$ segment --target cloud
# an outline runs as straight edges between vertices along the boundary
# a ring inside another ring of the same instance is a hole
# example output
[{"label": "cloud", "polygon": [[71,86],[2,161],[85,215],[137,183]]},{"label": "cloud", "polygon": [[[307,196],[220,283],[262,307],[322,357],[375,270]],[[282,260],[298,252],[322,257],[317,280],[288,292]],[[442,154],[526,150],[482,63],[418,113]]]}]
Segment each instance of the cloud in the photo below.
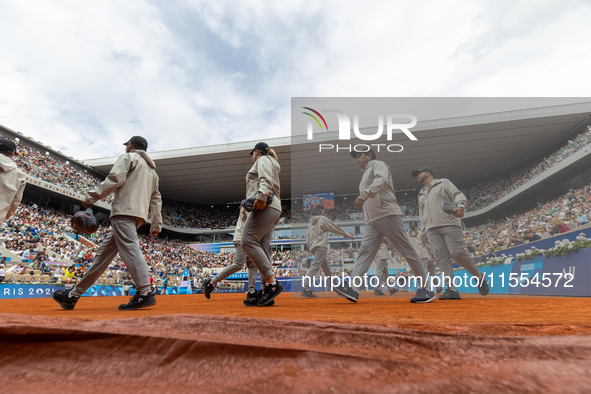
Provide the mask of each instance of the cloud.
[{"label": "cloud", "polygon": [[590,7],[583,1],[553,2],[420,2],[344,2],[188,1],[182,2],[146,1],[50,2],[38,1],[5,1],[0,16],[0,123],[80,159],[121,154],[121,143],[131,135],[142,134],[150,141],[150,151],[286,136],[290,134],[290,98],[308,96],[332,97],[447,96],[580,96],[588,94],[590,82],[585,78],[589,63],[585,38],[589,36]]}]

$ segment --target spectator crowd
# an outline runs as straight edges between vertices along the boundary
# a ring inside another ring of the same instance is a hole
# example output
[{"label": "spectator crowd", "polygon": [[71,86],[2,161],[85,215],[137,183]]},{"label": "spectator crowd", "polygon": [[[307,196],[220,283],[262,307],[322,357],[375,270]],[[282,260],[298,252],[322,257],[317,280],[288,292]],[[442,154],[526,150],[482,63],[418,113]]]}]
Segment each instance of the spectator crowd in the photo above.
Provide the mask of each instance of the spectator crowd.
[{"label": "spectator crowd", "polygon": [[591,186],[585,186],[580,188],[572,190],[560,197],[522,213],[513,215],[504,219],[472,228],[465,232],[465,239],[469,252],[484,261],[487,256],[493,253],[529,242],[545,238],[571,230],[589,223],[591,215]]},{"label": "spectator crowd", "polygon": [[[469,209],[473,211],[486,207],[570,156],[591,142],[591,127],[587,129],[552,154],[535,164],[519,170],[507,177],[501,177],[485,181],[467,188],[461,188],[469,202]],[[101,181],[101,179],[65,162],[56,159],[48,154],[44,154],[32,147],[18,144],[18,152],[14,159],[18,166],[30,175],[82,194]],[[221,229],[234,226],[238,215],[238,205],[210,205],[186,204],[164,201],[162,212],[164,223],[177,228],[194,228]],[[359,220],[363,218],[362,210],[354,207],[354,195],[349,198],[341,197],[335,201],[335,209],[327,210],[326,216],[337,222],[342,221]],[[280,223],[304,223],[309,221],[309,212],[304,211],[300,202],[294,199],[292,207],[289,202],[283,206],[283,214]],[[404,216],[418,216],[417,197],[398,192],[397,199]],[[107,201],[112,201],[112,194]]]},{"label": "spectator crowd", "polygon": [[[100,183],[101,179],[82,170],[54,158],[48,154],[43,154],[32,147],[21,144],[17,142],[17,153],[14,158],[14,160],[19,168],[33,177],[37,178],[82,194],[91,189],[93,185]],[[106,201],[112,202],[112,195],[110,195]]]},{"label": "spectator crowd", "polygon": [[[109,232],[109,226],[103,226],[94,234],[87,237],[90,247],[68,235],[74,233],[69,225],[70,215],[30,203],[21,205],[14,216],[0,226],[0,246],[24,261],[19,265],[12,265],[6,273],[25,273],[39,271],[52,277],[67,278],[80,277],[92,264],[96,251]],[[591,188],[586,186],[572,190],[560,197],[525,212],[467,230],[464,235],[467,247],[472,255],[482,260],[504,249],[574,229],[589,222],[591,213]],[[190,277],[198,287],[205,278],[231,264],[234,255],[230,253],[215,253],[198,250],[175,238],[140,236],[140,246],[150,267],[151,274],[156,281],[162,281],[169,277]],[[464,190],[472,210],[483,208],[567,158],[591,142],[591,130],[589,128],[557,151],[536,164],[520,170],[507,177],[484,182]],[[19,145],[18,154],[14,159],[18,166],[31,175],[82,194],[101,180],[97,177],[28,146]],[[162,213],[165,223],[176,227],[195,228],[225,228],[234,226],[238,211],[237,206],[206,206],[172,203],[165,203]],[[301,261],[309,255],[307,251],[273,251],[273,259],[279,277],[302,274]],[[354,196],[348,199],[341,197],[333,210],[327,210],[327,216],[335,222],[363,218],[361,209],[353,207]],[[304,212],[299,203],[285,206],[281,223],[309,222],[309,212]],[[340,272],[343,260],[354,258],[356,249],[330,249],[327,257],[336,274]],[[121,283],[130,278],[120,257],[115,257],[104,275]],[[398,201],[406,217],[418,215],[416,197],[399,194]],[[221,284],[233,290],[233,282],[227,281]]]},{"label": "spectator crowd", "polygon": [[521,169],[513,173],[507,177],[498,177],[478,184],[468,188],[462,189],[469,202],[469,209],[473,211],[479,209],[483,208],[498,200],[527,182],[566,159],[590,143],[591,143],[591,127],[588,126],[586,130],[568,142],[554,153],[535,164]]}]

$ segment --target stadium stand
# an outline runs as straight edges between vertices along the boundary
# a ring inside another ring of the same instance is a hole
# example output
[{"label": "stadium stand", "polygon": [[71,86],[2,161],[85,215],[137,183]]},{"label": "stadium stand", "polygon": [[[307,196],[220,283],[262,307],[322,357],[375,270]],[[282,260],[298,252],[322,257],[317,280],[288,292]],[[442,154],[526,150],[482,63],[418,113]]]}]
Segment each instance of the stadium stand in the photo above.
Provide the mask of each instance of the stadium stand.
[{"label": "stadium stand", "polygon": [[[109,231],[105,224],[98,232],[84,239],[78,239],[70,227],[68,214],[29,203],[22,205],[11,219],[0,226],[1,255],[8,258],[6,281],[25,282],[48,282],[55,278],[60,283],[63,267],[76,266],[76,275],[81,275],[91,265],[96,251]],[[544,238],[568,229],[572,230],[588,223],[591,207],[591,187],[583,186],[569,191],[552,200],[538,204],[536,208],[522,211],[502,219],[469,229],[465,232],[466,244],[474,257],[483,260],[502,250],[528,241],[525,235],[528,230],[536,237]],[[168,234],[157,238],[140,236],[142,250],[156,279],[171,278],[170,286],[180,283],[187,270],[198,288],[204,278],[230,264],[233,258],[231,253],[213,253],[194,249],[173,235]],[[591,127],[585,130],[536,164],[514,170],[509,176],[495,177],[465,189],[461,188],[468,197],[471,211],[486,207],[564,160],[591,142]],[[30,146],[20,144],[18,156],[15,160],[20,168],[32,176],[80,193],[99,182],[100,178]],[[232,228],[236,219],[237,205],[202,205],[165,201],[163,212],[165,223],[177,228],[220,229]],[[299,264],[307,253],[299,250],[273,251],[279,276],[300,275]],[[362,222],[361,210],[353,207],[353,196],[335,196],[336,209],[327,211],[327,216],[337,222],[356,220]],[[300,200],[285,201],[282,223],[307,223],[310,215],[302,210]],[[117,257],[99,282],[106,284],[120,284],[129,278],[121,260]],[[418,213],[415,193],[399,192],[397,197],[406,217],[415,217]],[[340,273],[338,266],[342,260],[354,258],[355,248],[331,249],[328,258],[336,273]],[[228,281],[221,284],[231,290],[239,290],[235,283]],[[229,239],[226,233],[221,239]]]},{"label": "stadium stand", "polygon": [[581,149],[591,142],[591,127],[587,126],[587,129],[565,144],[557,150],[537,163],[515,171],[508,177],[494,177],[494,178],[465,189],[461,188],[468,199],[470,205],[469,210],[477,210],[485,207],[493,203],[525,183],[551,168]]},{"label": "stadium stand", "polygon": [[[17,154],[14,159],[18,166],[25,172],[34,177],[69,189],[78,193],[84,194],[93,185],[99,183],[102,179],[69,165],[52,157],[48,154],[44,154],[32,147],[17,142]],[[107,199],[108,203],[112,201],[112,194]]]},{"label": "stadium stand", "polygon": [[[536,164],[516,170],[508,177],[490,179],[466,188],[460,187],[468,199],[470,212],[486,207],[567,158],[591,142],[591,127],[587,129]],[[33,147],[24,145],[17,142],[19,151],[15,161],[22,170],[35,177],[72,190],[78,193],[83,193],[102,179],[41,152]],[[237,215],[237,205],[204,205],[175,202],[165,200],[162,211],[164,223],[176,228],[185,229],[223,229],[232,227],[235,223]],[[348,200],[344,197],[336,197],[335,210],[327,210],[327,216],[334,221],[345,221],[358,219],[361,211],[353,206],[354,196],[350,196]],[[306,223],[310,215],[297,207],[297,199],[285,203],[282,223]],[[405,216],[409,217],[418,216],[418,208],[415,195],[409,196],[402,192],[397,192],[397,199]],[[113,200],[110,195],[108,201]]]}]

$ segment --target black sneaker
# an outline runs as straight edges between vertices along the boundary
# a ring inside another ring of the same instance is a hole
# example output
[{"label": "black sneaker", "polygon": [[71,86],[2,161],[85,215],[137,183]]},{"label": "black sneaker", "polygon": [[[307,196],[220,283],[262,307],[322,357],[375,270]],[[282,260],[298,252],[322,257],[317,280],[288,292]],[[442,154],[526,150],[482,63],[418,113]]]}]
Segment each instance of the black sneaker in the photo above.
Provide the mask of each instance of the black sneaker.
[{"label": "black sneaker", "polygon": [[257,304],[259,297],[259,293],[260,292],[256,291],[253,293],[248,292],[246,298],[243,302],[244,305],[247,306],[257,306]]},{"label": "black sneaker", "polygon": [[117,308],[120,310],[135,310],[155,305],[156,303],[155,295],[151,292],[144,296],[137,294],[130,298],[130,301],[126,304],[122,304]]},{"label": "black sneaker", "polygon": [[205,279],[203,282],[203,289],[206,299],[210,299],[210,295],[215,289],[215,285],[213,284],[211,279]]},{"label": "black sneaker", "polygon": [[442,293],[443,291],[442,287],[436,287],[436,292],[438,293]]},{"label": "black sneaker", "polygon": [[442,300],[461,300],[460,293],[455,290],[454,290],[447,288],[443,294],[439,296],[439,299]]},{"label": "black sneaker", "polygon": [[414,297],[411,299],[411,303],[427,303],[431,302],[436,299],[435,293],[433,291],[423,288],[419,288],[416,293]]},{"label": "black sneaker", "polygon": [[489,287],[484,273],[479,281],[479,285],[478,288],[479,292],[482,296],[486,296],[489,292]]},{"label": "black sneaker", "polygon": [[263,292],[260,298],[257,303],[258,306],[263,306],[268,305],[276,297],[286,288],[281,284],[277,280],[275,286],[267,283]]},{"label": "black sneaker", "polygon": [[69,297],[69,291],[56,290],[53,294],[53,299],[60,304],[61,307],[65,310],[73,310],[76,304],[79,299],[79,297]]},{"label": "black sneaker", "polygon": [[381,289],[377,288],[375,289],[374,290],[374,295],[379,296],[383,296],[385,295],[382,291]]},{"label": "black sneaker", "polygon": [[352,302],[357,302],[359,295],[359,293],[350,287],[346,286],[338,286],[333,288],[336,293],[340,296],[343,297]]},{"label": "black sneaker", "polygon": [[389,290],[389,294],[392,295],[396,294],[399,290],[395,288],[390,288]]},{"label": "black sneaker", "polygon": [[[253,293],[247,293],[246,299],[242,303],[246,306],[258,306],[258,300],[260,299],[262,291],[257,291]],[[274,304],[274,300],[271,301],[271,302],[263,306],[273,306]]]},{"label": "black sneaker", "polygon": [[313,293],[310,289],[303,289],[301,293],[302,297],[307,298],[317,298],[317,295]]}]

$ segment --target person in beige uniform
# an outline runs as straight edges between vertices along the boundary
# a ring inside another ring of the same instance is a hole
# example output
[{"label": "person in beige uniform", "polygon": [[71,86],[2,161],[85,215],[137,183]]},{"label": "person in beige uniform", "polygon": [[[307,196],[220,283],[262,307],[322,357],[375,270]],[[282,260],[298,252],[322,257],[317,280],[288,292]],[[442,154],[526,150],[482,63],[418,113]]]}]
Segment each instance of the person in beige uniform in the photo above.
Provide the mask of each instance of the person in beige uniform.
[{"label": "person in beige uniform", "polygon": [[[243,269],[245,265],[248,269],[248,290],[246,298],[243,302],[246,306],[257,306],[258,299],[260,295],[256,290],[256,280],[258,272],[256,267],[243,250],[241,244],[242,232],[248,213],[244,208],[240,208],[240,212],[233,238],[233,243],[235,247],[234,259],[232,264],[221,271],[212,279],[206,278],[203,283],[204,294],[208,300],[215,287],[215,285],[233,274]],[[262,246],[268,253],[270,259],[271,257],[271,244]],[[268,306],[274,305],[274,301],[272,301]]]},{"label": "person in beige uniform", "polygon": [[359,252],[359,256],[355,263],[350,281],[351,287],[344,284],[334,289],[339,295],[354,303],[358,301],[360,287],[354,284],[359,279],[363,282],[367,272],[377,253],[384,237],[389,240],[400,254],[404,256],[412,271],[418,288],[415,296],[411,299],[411,303],[428,303],[435,299],[434,293],[427,288],[428,282],[427,274],[420,261],[419,257],[409,241],[402,219],[402,213],[397,203],[390,169],[387,164],[376,159],[376,153],[371,149],[367,152],[351,152],[351,156],[355,158],[358,166],[362,169],[363,173],[359,186],[360,195],[355,202],[355,207],[363,209],[366,224]]},{"label": "person in beige uniform", "polygon": [[393,245],[389,244],[388,240],[385,237],[375,257],[376,267],[376,276],[380,282],[378,286],[374,290],[374,295],[381,296],[385,295],[381,289],[382,285],[385,284],[388,288],[390,296],[395,294],[399,291],[394,287],[388,286],[388,279],[390,276],[388,268],[388,264],[391,258],[389,252],[388,248],[389,246],[393,248]]},{"label": "person in beige uniform", "polygon": [[111,214],[111,230],[101,245],[91,266],[72,291],[55,291],[53,297],[63,309],[72,310],[80,296],[88,290],[108,267],[115,256],[119,253],[135,284],[136,294],[131,298],[129,303],[120,305],[118,310],[133,310],[157,304],[155,296],[151,291],[148,266],[139,246],[136,229],[147,222],[149,210],[151,218],[151,236],[157,236],[162,229],[161,198],[159,190],[159,178],[155,170],[156,165],[146,152],[148,144],[143,137],[135,136],[125,143],[126,153],[118,158],[106,179],[86,194],[82,204],[85,209],[97,201],[105,198],[114,192]]},{"label": "person in beige uniform", "polygon": [[311,283],[314,277],[322,267],[324,275],[330,279],[332,275],[331,268],[326,258],[326,254],[328,249],[328,232],[340,235],[346,238],[353,240],[354,236],[347,233],[325,216],[325,207],[321,204],[316,204],[312,210],[312,217],[307,232],[307,242],[308,250],[315,256],[310,267],[302,279],[304,283],[304,288],[300,294],[306,298],[314,298],[318,297],[311,291]]},{"label": "person in beige uniform", "polygon": [[[279,174],[281,170],[276,153],[265,142],[258,142],[251,152],[254,164],[248,172],[246,178],[246,188],[248,198],[256,196],[253,211],[248,215],[243,229],[241,246],[248,257],[253,261],[259,272],[261,280],[262,294],[257,302],[257,306],[264,306],[270,303],[284,290],[284,286],[275,279],[272,262],[266,245],[270,244],[274,229],[281,215],[280,187]],[[268,205],[266,200],[273,194],[271,201]]]},{"label": "person in beige uniform", "polygon": [[[427,166],[411,173],[423,186],[418,196],[419,211],[422,224],[421,231],[426,234],[439,265],[444,274],[444,283],[447,287],[444,293],[438,298],[442,300],[457,300],[462,299],[453,282],[454,275],[452,259],[462,266],[471,274],[479,278],[478,290],[482,296],[488,295],[489,289],[485,276],[479,271],[474,262],[464,247],[463,234],[460,220],[468,206],[466,197],[452,182],[444,178],[438,179],[434,178],[433,170]],[[442,208],[443,201],[456,205],[455,214],[445,213]]]},{"label": "person in beige uniform", "polygon": [[7,139],[0,138],[0,224],[9,219],[16,211],[21,201],[26,184],[26,174],[18,168],[16,164],[12,159],[16,152],[17,148],[15,143]]}]

